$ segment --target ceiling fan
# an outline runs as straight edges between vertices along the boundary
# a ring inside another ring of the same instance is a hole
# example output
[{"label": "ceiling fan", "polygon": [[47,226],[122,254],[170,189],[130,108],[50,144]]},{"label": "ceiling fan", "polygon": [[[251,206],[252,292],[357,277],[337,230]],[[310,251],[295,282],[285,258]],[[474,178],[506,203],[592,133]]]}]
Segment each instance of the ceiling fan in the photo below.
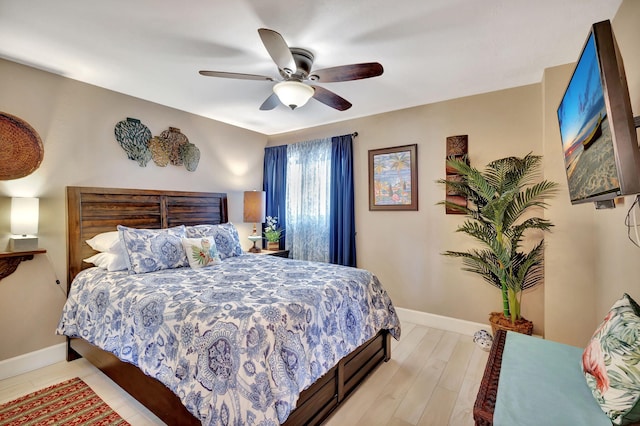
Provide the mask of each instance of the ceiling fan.
[{"label": "ceiling fan", "polygon": [[[381,63],[374,62],[346,65],[316,70],[312,70],[314,56],[311,51],[301,48],[289,47],[279,32],[264,28],[260,28],[258,32],[266,49],[278,68],[282,80],[273,87],[273,93],[260,105],[260,110],[272,110],[281,102],[293,109],[302,106],[312,97],[322,103],[343,112],[353,106],[350,102],[333,92],[320,86],[304,83],[308,81],[322,83],[349,81],[379,76],[384,72]],[[279,81],[271,77],[251,74],[202,70],[198,72],[204,76],[251,80]]]}]

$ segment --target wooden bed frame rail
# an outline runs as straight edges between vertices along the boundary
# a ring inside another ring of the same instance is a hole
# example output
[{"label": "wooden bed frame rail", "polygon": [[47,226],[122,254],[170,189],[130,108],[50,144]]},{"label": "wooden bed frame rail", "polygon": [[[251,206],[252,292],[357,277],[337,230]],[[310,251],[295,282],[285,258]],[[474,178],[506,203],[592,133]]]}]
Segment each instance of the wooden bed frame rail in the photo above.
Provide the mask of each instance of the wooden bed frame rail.
[{"label": "wooden bed frame rail", "polygon": [[[81,260],[95,254],[85,241],[99,233],[115,230],[118,224],[133,227],[159,229],[183,224],[188,225],[224,223],[228,221],[227,196],[223,193],[146,190],[85,187],[67,187],[68,276],[67,293],[75,276],[82,270],[90,266]],[[378,334],[341,360],[330,371],[301,393],[296,407],[284,425],[313,425],[320,424],[347,399],[376,367],[391,358],[390,332],[382,330]],[[199,425],[199,421],[187,411],[177,396],[170,391],[164,384],[145,374],[134,365],[121,361],[115,356],[79,338],[67,338],[67,361],[83,356],[116,383],[169,425]]]},{"label": "wooden bed frame rail", "polygon": [[[296,407],[284,424],[288,426],[301,425],[318,425],[328,418],[357,388],[378,366],[390,359],[390,333],[384,329],[341,361],[312,385],[301,393]],[[81,355],[98,368],[168,425],[200,425],[200,421],[188,412],[178,397],[169,390],[164,384],[145,374],[132,364],[121,361],[115,355],[102,350],[82,339],[74,338],[68,339],[70,350]]]}]

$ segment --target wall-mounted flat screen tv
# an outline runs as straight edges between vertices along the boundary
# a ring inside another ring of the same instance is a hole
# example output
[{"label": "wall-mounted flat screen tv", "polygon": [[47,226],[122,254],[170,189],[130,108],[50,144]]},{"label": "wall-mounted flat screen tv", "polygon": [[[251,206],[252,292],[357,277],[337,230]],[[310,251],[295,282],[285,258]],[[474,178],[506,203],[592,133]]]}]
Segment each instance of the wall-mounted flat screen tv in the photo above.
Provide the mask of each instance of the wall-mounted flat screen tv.
[{"label": "wall-mounted flat screen tv", "polygon": [[602,21],[592,26],[569,83],[557,111],[571,203],[600,202],[622,196],[640,193],[640,153],[623,62],[609,21]]}]

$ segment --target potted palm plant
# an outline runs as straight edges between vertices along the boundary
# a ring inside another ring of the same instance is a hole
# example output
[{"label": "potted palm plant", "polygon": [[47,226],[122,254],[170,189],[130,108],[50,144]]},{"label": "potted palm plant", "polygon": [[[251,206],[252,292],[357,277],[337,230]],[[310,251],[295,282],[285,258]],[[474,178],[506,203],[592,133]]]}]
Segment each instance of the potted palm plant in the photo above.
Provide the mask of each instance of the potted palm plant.
[{"label": "potted palm plant", "polygon": [[475,239],[482,247],[465,251],[445,251],[443,255],[462,258],[463,269],[478,274],[501,291],[503,312],[494,312],[489,315],[494,334],[497,328],[505,328],[529,334],[533,332],[533,324],[520,316],[522,291],[540,283],[543,278],[543,258],[544,242],[543,237],[528,251],[523,248],[525,233],[530,230],[548,231],[553,225],[547,220],[530,214],[532,208],[546,208],[545,199],[555,194],[558,184],[547,180],[537,181],[542,157],[530,154],[523,158],[507,157],[490,162],[482,172],[471,167],[465,159],[448,158],[447,165],[459,175],[459,179],[444,179],[437,182],[468,198],[468,205],[462,206],[445,200],[439,203],[465,214],[467,218],[457,229]]}]

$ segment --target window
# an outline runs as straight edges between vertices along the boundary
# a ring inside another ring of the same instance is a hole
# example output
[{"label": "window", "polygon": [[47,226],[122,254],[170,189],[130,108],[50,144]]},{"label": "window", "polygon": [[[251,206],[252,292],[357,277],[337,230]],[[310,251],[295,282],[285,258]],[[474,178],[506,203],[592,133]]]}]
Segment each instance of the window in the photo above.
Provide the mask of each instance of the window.
[{"label": "window", "polygon": [[293,258],[298,259],[328,262],[356,267],[352,134],[282,146],[265,147],[263,188],[266,193],[266,215],[278,218],[278,222],[284,229],[285,238],[280,247],[289,249]]}]

